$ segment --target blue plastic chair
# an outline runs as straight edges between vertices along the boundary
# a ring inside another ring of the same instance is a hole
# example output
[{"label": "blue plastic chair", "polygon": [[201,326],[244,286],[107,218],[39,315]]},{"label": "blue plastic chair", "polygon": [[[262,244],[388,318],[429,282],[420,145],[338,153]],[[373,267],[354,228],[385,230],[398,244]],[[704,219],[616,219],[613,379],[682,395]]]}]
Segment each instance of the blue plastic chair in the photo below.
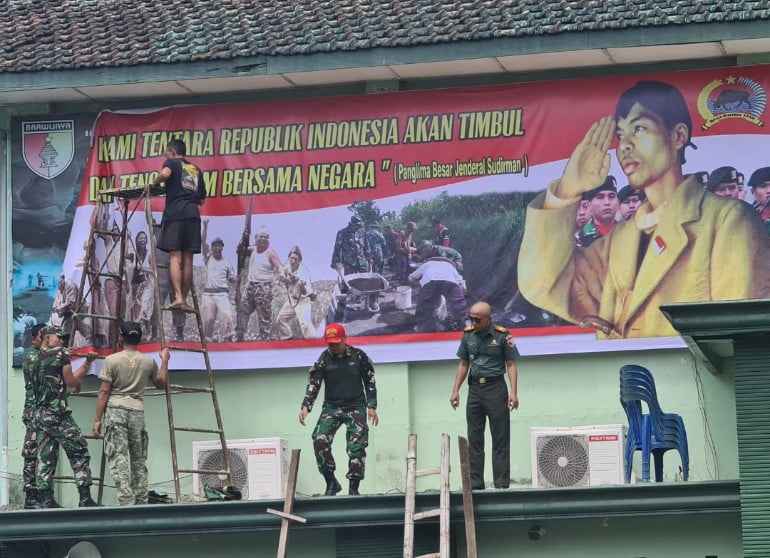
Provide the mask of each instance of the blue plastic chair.
[{"label": "blue plastic chair", "polygon": [[[629,422],[625,451],[625,480],[630,483],[632,468],[633,456],[636,451],[642,451],[642,482],[650,482],[650,455],[652,454],[655,467],[655,481],[661,483],[663,475],[663,456],[667,450],[675,449],[679,452],[682,464],[683,480],[689,480],[689,454],[686,433],[683,421],[680,415],[672,413],[664,413],[660,407],[652,375],[646,368],[636,365],[626,365],[620,368],[620,400]],[[643,402],[648,410],[648,415],[643,412]]]}]

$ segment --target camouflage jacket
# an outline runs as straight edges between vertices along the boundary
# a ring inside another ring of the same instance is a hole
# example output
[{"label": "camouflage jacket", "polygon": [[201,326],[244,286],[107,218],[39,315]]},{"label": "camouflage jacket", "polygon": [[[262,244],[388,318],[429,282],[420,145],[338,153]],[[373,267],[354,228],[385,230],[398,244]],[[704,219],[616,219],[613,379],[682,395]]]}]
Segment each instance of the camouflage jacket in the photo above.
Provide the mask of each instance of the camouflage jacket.
[{"label": "camouflage jacket", "polygon": [[52,412],[65,412],[69,410],[67,388],[63,376],[63,367],[70,364],[70,353],[66,348],[59,347],[42,351],[38,355],[36,401],[36,410],[43,409]]},{"label": "camouflage jacket", "polygon": [[575,243],[577,247],[588,247],[594,241],[602,236],[597,229],[592,218],[586,224],[575,233]]},{"label": "camouflage jacket", "polygon": [[372,408],[377,408],[377,393],[375,381],[373,363],[364,351],[348,345],[345,351],[339,358],[326,349],[319,358],[309,370],[309,375],[307,387],[302,406],[311,410],[317,397],[322,383],[325,383],[325,390],[324,403],[342,406],[357,406],[366,405]]},{"label": "camouflage jacket", "polygon": [[33,346],[26,355],[22,368],[25,388],[24,415],[24,420],[31,420],[36,404],[36,388],[38,371],[37,369],[39,352],[39,348]]},{"label": "camouflage jacket", "polygon": [[331,265],[334,268],[338,263],[342,263],[346,273],[363,272],[369,272],[369,260],[371,256],[369,246],[364,229],[354,230],[349,227],[345,227],[337,232],[332,258]]},{"label": "camouflage jacket", "polygon": [[382,261],[384,258],[385,245],[386,241],[385,238],[381,232],[376,230],[368,230],[366,233],[366,238],[372,257],[375,261]]},{"label": "camouflage jacket", "polygon": [[434,244],[432,248],[432,255],[435,257],[440,257],[445,258],[451,260],[459,271],[463,270],[462,256],[460,252],[450,247],[443,246]]}]

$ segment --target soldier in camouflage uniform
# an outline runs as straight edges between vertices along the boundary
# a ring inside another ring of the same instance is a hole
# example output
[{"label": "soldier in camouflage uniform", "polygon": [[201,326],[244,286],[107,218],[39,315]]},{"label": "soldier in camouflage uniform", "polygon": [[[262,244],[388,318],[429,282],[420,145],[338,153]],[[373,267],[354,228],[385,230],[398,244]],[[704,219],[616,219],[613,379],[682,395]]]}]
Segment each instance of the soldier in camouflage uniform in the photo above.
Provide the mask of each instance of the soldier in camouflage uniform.
[{"label": "soldier in camouflage uniform", "polygon": [[332,444],[335,433],[343,423],[347,427],[346,438],[346,449],[349,459],[347,477],[349,481],[349,494],[358,495],[359,482],[364,478],[366,449],[368,445],[368,433],[367,416],[374,426],[378,425],[377,400],[373,363],[362,350],[347,345],[344,327],[338,323],[332,323],[325,328],[324,337],[328,347],[310,369],[308,383],[298,420],[303,425],[314,404],[322,383],[326,384],[322,411],[312,436],[317,465],[326,482],[325,495],[332,496],[342,489],[334,474],[336,466],[332,453]]},{"label": "soldier in camouflage uniform", "polygon": [[341,274],[361,273],[370,271],[371,252],[366,233],[362,227],[364,222],[357,216],[353,216],[347,226],[337,232],[331,262],[331,268],[336,270]]},{"label": "soldier in camouflage uniform", "polygon": [[575,240],[576,246],[586,248],[599,238],[606,236],[611,232],[616,223],[615,219],[618,208],[617,187],[615,178],[610,174],[603,184],[583,194],[582,199],[590,202],[591,219],[575,233]]},{"label": "soldier in camouflage uniform", "polygon": [[377,273],[382,273],[383,271],[385,256],[385,247],[386,241],[384,236],[380,231],[380,223],[374,222],[369,225],[369,228],[366,232],[366,238],[369,245],[372,261],[372,270]]},{"label": "soldier in camouflage uniform", "polygon": [[70,462],[80,496],[80,507],[89,507],[98,505],[91,498],[91,469],[89,465],[91,458],[88,452],[88,446],[72,416],[72,412],[67,401],[67,387],[79,388],[81,380],[87,374],[95,355],[90,353],[83,364],[74,373],[70,361],[70,353],[61,343],[68,333],[52,326],[43,329],[43,341],[48,348],[39,352],[37,367],[37,382],[35,406],[35,427],[37,431],[38,460],[36,474],[40,508],[51,508],[58,505],[53,499],[53,486],[51,481],[56,465],[58,451],[60,444]]},{"label": "soldier in camouflage uniform", "polygon": [[247,283],[242,293],[237,310],[236,329],[237,341],[243,341],[252,312],[257,312],[259,335],[260,340],[273,340],[272,327],[273,280],[283,276],[283,266],[275,250],[270,247],[270,233],[264,226],[255,234],[255,245],[247,247],[244,255],[249,256],[249,265],[247,277]]},{"label": "soldier in camouflage uniform", "polygon": [[[24,509],[35,509],[39,501],[36,479],[36,470],[38,458],[37,433],[34,424],[34,417],[36,397],[37,376],[38,372],[37,367],[39,352],[44,348],[42,330],[46,328],[46,324],[38,324],[31,327],[32,346],[25,358],[22,369],[25,385],[25,400],[22,420],[26,430],[22,454],[23,460],[23,489],[26,495]],[[58,451],[54,451],[54,457],[58,456]],[[54,462],[54,470],[57,463]]]},{"label": "soldier in camouflage uniform", "polygon": [[34,420],[38,438],[38,463],[36,473],[41,509],[59,506],[53,500],[52,483],[51,479],[54,474],[59,444],[64,449],[72,467],[80,496],[79,507],[97,506],[90,496],[91,477],[90,458],[87,445],[78,426],[74,421],[68,402],[67,387],[79,388],[82,379],[86,374],[96,354],[90,353],[78,370],[73,372],[70,362],[70,353],[62,344],[62,339],[67,333],[54,327],[50,326],[43,330],[44,340],[47,348],[39,353],[37,366],[38,376],[37,382]]},{"label": "soldier in camouflage uniform", "polygon": [[462,256],[460,252],[453,248],[439,245],[433,244],[428,240],[423,240],[418,247],[418,253],[423,260],[431,258],[444,258],[450,260],[458,271],[463,271],[463,265]]},{"label": "soldier in camouflage uniform", "polygon": [[147,504],[147,461],[148,437],[145,428],[143,397],[146,384],[150,381],[159,389],[164,389],[168,383],[168,363],[171,354],[166,346],[160,354],[162,363],[160,370],[151,356],[138,352],[138,346],[142,338],[141,326],[134,322],[126,322],[121,325],[122,350],[107,357],[98,378],[102,381],[98,395],[95,421],[93,427],[93,435],[98,439],[101,435],[103,416],[105,421],[104,449],[112,476],[116,486],[119,505]]}]

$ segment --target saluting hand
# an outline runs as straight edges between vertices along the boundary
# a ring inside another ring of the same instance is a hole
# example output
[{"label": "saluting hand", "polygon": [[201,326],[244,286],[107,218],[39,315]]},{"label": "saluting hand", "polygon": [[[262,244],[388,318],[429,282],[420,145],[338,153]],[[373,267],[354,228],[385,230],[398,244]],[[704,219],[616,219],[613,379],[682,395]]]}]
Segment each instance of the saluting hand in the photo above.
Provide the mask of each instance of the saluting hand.
[{"label": "saluting hand", "polygon": [[558,197],[566,199],[577,197],[588,191],[601,185],[607,177],[610,167],[610,157],[609,151],[615,132],[615,119],[611,116],[605,116],[591,126],[583,139],[576,147],[570,157],[555,193]]}]

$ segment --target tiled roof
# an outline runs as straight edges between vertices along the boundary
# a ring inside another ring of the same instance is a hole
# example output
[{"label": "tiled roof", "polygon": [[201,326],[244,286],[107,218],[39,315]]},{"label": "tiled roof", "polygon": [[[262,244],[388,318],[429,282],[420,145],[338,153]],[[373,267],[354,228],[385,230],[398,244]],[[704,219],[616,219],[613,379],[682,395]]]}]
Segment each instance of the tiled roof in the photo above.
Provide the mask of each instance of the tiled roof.
[{"label": "tiled roof", "polygon": [[501,38],[560,34],[572,32],[718,22],[750,21],[770,18],[770,6],[767,0],[732,2],[717,0],[586,0],[252,0],[8,0],[0,3],[0,73],[231,59],[259,55],[291,55],[445,43]]}]

